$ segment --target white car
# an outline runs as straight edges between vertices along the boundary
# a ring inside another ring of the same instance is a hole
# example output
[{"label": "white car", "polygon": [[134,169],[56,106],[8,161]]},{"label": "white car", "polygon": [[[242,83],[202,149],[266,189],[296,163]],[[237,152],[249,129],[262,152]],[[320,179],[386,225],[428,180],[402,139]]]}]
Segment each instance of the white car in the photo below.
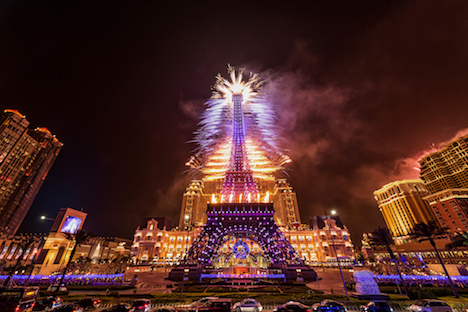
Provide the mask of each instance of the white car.
[{"label": "white car", "polygon": [[236,312],[261,312],[263,309],[262,305],[257,301],[255,299],[247,298],[241,301],[234,304],[233,309]]},{"label": "white car", "polygon": [[424,300],[420,300],[418,301],[414,304],[410,306],[410,310],[416,312],[451,312],[453,311],[451,307],[445,302],[440,300],[432,300],[426,299]]}]

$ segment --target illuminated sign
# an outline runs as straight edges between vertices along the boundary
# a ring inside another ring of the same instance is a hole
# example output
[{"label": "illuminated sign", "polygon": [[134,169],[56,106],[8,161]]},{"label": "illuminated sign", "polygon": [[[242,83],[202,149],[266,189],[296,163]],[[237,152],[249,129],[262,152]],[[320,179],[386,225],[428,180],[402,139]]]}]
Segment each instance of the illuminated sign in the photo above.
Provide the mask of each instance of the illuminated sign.
[{"label": "illuminated sign", "polygon": [[63,232],[71,234],[75,234],[79,229],[82,222],[82,219],[77,217],[69,216],[68,215],[60,231]]}]

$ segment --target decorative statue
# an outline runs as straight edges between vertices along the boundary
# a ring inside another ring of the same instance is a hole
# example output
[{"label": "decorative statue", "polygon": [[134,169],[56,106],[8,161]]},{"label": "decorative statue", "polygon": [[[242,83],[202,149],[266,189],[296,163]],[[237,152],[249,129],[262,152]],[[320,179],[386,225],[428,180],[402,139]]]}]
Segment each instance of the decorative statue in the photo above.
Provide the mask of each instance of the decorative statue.
[{"label": "decorative statue", "polygon": [[367,270],[359,270],[361,271],[356,271],[352,274],[356,282],[356,292],[363,295],[381,295],[381,293],[378,287],[377,283],[374,278],[374,274],[371,271]]}]

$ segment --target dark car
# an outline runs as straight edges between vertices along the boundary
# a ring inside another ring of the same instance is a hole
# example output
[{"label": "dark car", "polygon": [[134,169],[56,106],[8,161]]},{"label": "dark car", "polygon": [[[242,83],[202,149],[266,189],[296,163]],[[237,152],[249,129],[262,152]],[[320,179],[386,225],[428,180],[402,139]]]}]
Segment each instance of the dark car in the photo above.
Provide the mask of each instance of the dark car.
[{"label": "dark car", "polygon": [[331,300],[323,300],[322,302],[312,305],[311,308],[313,311],[317,311],[324,312],[324,311],[331,312],[347,312],[347,311],[346,307],[342,304],[338,302]]},{"label": "dark car", "polygon": [[101,301],[100,299],[94,298],[83,298],[85,299],[81,299],[76,303],[84,309],[82,310],[88,310],[97,308],[100,305]]},{"label": "dark car", "polygon": [[60,297],[54,296],[48,296],[48,297],[38,300],[36,300],[36,304],[34,306],[33,310],[36,311],[52,311],[61,306],[62,305],[62,301]]},{"label": "dark car", "polygon": [[138,299],[133,302],[132,305],[131,311],[134,312],[147,312],[151,310],[151,300],[147,299]]},{"label": "dark car", "polygon": [[54,311],[59,312],[83,312],[83,308],[77,304],[73,303],[64,305],[61,306],[56,308]]},{"label": "dark car", "polygon": [[160,307],[155,310],[155,312],[174,312],[179,311],[173,307],[169,306],[162,306],[164,307]]},{"label": "dark car", "polygon": [[105,312],[127,312],[131,309],[130,305],[126,304],[117,304],[108,309],[102,311]]},{"label": "dark car", "polygon": [[280,305],[273,309],[273,311],[280,312],[311,312],[311,309],[307,306],[299,302],[291,301],[290,301]]},{"label": "dark car", "polygon": [[18,286],[20,287],[4,287],[0,288],[0,312],[28,312],[32,311],[36,301],[37,296],[39,292],[39,287],[33,286],[24,287]]},{"label": "dark car", "polygon": [[361,306],[361,311],[366,312],[393,312],[393,310],[388,304],[386,301],[370,301],[368,304]]},{"label": "dark car", "polygon": [[224,298],[226,299],[214,299],[207,302],[203,305],[202,306],[197,308],[196,311],[199,312],[204,311],[209,312],[213,311],[220,312],[231,312],[232,299],[228,299]]}]

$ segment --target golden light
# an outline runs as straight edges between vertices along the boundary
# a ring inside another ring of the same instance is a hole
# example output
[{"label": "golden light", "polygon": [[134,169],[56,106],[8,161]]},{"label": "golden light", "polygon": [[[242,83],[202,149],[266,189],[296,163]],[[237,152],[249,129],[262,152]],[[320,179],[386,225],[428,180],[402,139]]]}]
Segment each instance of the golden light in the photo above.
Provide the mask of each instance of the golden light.
[{"label": "golden light", "polygon": [[269,199],[270,195],[269,191],[267,191],[264,199],[264,203],[269,203]]}]

